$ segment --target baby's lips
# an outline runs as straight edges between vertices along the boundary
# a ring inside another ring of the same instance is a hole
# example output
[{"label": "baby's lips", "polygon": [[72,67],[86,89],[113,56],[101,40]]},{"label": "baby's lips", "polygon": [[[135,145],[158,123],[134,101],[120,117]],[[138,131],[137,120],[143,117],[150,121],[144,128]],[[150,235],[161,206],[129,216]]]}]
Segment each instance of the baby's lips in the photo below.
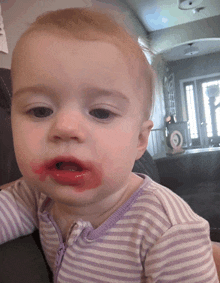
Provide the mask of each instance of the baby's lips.
[{"label": "baby's lips", "polygon": [[33,173],[41,175],[42,174],[47,174],[49,171],[54,170],[68,170],[70,169],[78,171],[88,170],[91,171],[95,168],[94,167],[91,163],[87,162],[82,162],[74,158],[70,157],[59,157],[51,159],[50,159],[43,162],[37,161],[32,161],[30,164]]},{"label": "baby's lips", "polygon": [[85,162],[81,162],[81,161],[72,157],[65,157],[59,156],[61,157],[57,157],[51,160],[46,161],[44,165],[46,169],[46,170],[50,171],[51,170],[65,170],[72,169],[77,171],[88,170],[89,170],[88,166]]},{"label": "baby's lips", "polygon": [[[46,177],[55,174],[55,172],[58,172],[57,164],[61,162],[63,162],[64,163],[63,168],[65,170],[61,170],[59,174],[63,171],[64,172],[69,170],[66,170],[70,164],[73,164],[82,171],[87,172],[84,179],[87,188],[95,188],[101,185],[102,181],[102,175],[101,164],[94,164],[91,162],[82,162],[77,159],[73,158],[65,157],[56,157],[58,158],[51,159],[44,162],[42,162],[36,161],[31,163],[31,168],[34,173],[39,175],[40,182],[41,181],[45,181]],[[87,180],[86,176],[90,176],[89,180],[88,178]],[[91,173],[88,175],[89,171]],[[67,166],[66,168],[64,167]]]}]

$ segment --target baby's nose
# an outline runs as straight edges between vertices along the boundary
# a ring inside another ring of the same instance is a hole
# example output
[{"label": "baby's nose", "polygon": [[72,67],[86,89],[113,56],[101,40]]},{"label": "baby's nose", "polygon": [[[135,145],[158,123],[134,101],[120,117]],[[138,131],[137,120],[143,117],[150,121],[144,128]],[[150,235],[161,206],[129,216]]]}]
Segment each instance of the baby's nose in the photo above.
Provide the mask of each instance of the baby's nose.
[{"label": "baby's nose", "polygon": [[84,141],[86,137],[85,122],[83,118],[83,115],[77,111],[69,111],[65,112],[62,112],[56,115],[52,124],[51,127],[49,137],[54,141],[62,140],[64,141],[75,140],[81,143],[82,142]]}]

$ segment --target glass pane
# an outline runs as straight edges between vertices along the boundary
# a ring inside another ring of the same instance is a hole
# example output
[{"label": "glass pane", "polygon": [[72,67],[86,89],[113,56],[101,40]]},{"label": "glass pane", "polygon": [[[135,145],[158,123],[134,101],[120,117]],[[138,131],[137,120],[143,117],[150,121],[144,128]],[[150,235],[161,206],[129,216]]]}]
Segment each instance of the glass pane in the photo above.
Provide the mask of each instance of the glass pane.
[{"label": "glass pane", "polygon": [[[220,135],[220,120],[219,122],[220,116],[220,108],[219,106],[216,110],[217,124],[217,131],[219,137]],[[219,98],[219,104],[220,102],[220,96]]]},{"label": "glass pane", "polygon": [[[202,84],[203,95],[203,99],[205,112],[205,116],[207,132],[207,136],[209,137],[213,137],[213,128],[211,116],[210,105],[210,101],[208,96],[206,92],[208,86],[218,85],[220,88],[220,80],[215,80],[217,81],[213,81],[205,83]],[[216,126],[215,124],[217,131],[217,135],[220,136],[220,95],[219,95],[215,97],[214,102],[215,107],[216,105],[215,112],[215,116]]]},{"label": "glass pane", "polygon": [[193,84],[191,85],[186,85],[185,87],[187,102],[189,124],[190,130],[190,134],[192,139],[198,138],[198,133],[196,117],[195,103],[194,94],[194,88]]}]

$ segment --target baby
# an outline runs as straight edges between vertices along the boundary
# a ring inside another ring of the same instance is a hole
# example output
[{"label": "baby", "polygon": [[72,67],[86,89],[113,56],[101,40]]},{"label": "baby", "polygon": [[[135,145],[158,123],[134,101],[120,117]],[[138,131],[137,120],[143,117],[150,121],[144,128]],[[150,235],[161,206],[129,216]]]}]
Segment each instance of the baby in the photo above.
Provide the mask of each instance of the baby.
[{"label": "baby", "polygon": [[218,281],[212,254],[208,223],[193,212],[185,202],[169,190],[154,182],[146,175],[132,173],[134,162],[142,156],[147,146],[149,134],[153,124],[149,119],[151,109],[154,78],[153,72],[140,47],[132,37],[108,15],[97,10],[73,8],[46,13],[38,18],[22,36],[15,47],[12,62],[12,72],[13,92],[11,116],[15,153],[23,178],[0,192],[0,243],[31,233],[38,227],[44,252],[54,276],[54,282],[86,282],[90,283],[167,282],[206,282],[213,283]]}]

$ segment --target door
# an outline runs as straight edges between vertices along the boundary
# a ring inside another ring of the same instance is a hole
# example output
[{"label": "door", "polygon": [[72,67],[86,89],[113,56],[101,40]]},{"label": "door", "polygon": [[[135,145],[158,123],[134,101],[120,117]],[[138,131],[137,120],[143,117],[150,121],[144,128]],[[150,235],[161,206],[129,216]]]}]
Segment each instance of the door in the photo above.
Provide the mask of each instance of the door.
[{"label": "door", "polygon": [[199,147],[220,146],[220,77],[213,79],[204,79],[185,83],[184,86],[187,104],[187,113],[189,121],[189,124],[193,147]]},{"label": "door", "polygon": [[203,135],[200,133],[200,116],[198,110],[198,103],[196,93],[196,85],[194,81],[184,83],[184,86],[186,106],[188,121],[190,133],[192,145],[192,147],[201,147],[201,138],[199,138]]},{"label": "door", "polygon": [[218,79],[200,80],[197,82],[198,88],[198,96],[201,101],[200,102],[201,107],[200,108],[200,115],[202,123],[204,130],[204,134],[205,146],[219,146],[220,144],[220,78],[216,78]]}]

